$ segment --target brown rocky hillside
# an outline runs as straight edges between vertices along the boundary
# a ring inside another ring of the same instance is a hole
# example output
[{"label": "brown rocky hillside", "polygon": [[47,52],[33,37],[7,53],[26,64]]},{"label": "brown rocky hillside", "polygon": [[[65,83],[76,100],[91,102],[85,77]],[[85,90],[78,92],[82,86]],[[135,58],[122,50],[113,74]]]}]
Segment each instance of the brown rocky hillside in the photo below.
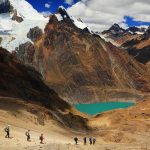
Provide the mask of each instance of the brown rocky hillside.
[{"label": "brown rocky hillside", "polygon": [[[128,53],[114,46],[110,43],[106,42],[97,35],[90,33],[89,28],[80,29],[74,24],[72,19],[68,16],[59,22],[55,14],[50,17],[49,22],[45,28],[45,32],[43,34],[39,28],[31,29],[27,36],[34,42],[34,45],[28,42],[19,46],[16,54],[18,58],[28,65],[33,66],[42,74],[48,86],[55,90],[60,96],[67,100],[71,102],[85,102],[100,101],[109,100],[114,98],[127,99],[129,100],[134,99],[139,99],[143,98],[143,94],[141,92],[150,92],[149,81],[145,76],[146,67],[138,62],[128,55]],[[62,15],[67,12],[61,8],[63,13],[59,10],[60,14],[58,15]]]}]

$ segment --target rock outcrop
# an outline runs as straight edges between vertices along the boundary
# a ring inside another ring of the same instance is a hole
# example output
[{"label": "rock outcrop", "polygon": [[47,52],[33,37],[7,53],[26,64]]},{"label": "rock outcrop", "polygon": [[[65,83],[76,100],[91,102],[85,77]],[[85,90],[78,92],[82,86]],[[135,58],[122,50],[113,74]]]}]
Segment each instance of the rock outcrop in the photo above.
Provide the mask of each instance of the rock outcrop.
[{"label": "rock outcrop", "polygon": [[16,9],[14,9],[9,0],[3,0],[1,1],[0,2],[0,14],[7,13],[11,13],[12,14],[12,18],[11,19],[20,23],[21,21],[22,23],[23,19],[20,15],[19,17]]},{"label": "rock outcrop", "polygon": [[2,13],[6,13],[10,11],[11,10],[11,6],[9,0],[3,0],[1,1],[0,2],[0,15]]},{"label": "rock outcrop", "polygon": [[35,49],[34,45],[30,42],[26,42],[26,43],[19,45],[20,46],[15,49],[17,50],[13,52],[18,54],[17,55],[17,56],[19,60],[21,60],[26,64],[31,64],[33,62],[34,58],[32,57],[34,57]]},{"label": "rock outcrop", "polygon": [[30,29],[31,30],[27,33],[27,37],[33,41],[34,42],[38,40],[42,37],[43,32],[42,31],[39,27],[37,27]]},{"label": "rock outcrop", "polygon": [[21,23],[23,20],[23,18],[19,16],[18,17],[17,10],[15,8],[12,13],[13,13],[13,15],[11,19],[18,22],[19,23]]}]

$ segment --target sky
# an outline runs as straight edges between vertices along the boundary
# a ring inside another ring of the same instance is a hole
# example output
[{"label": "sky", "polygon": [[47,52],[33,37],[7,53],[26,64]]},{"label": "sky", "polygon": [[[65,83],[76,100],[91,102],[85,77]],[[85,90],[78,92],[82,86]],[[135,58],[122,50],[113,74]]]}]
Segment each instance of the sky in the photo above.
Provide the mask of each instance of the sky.
[{"label": "sky", "polygon": [[55,13],[56,12],[58,7],[61,5],[65,7],[66,8],[70,7],[74,4],[80,1],[81,0],[25,0],[28,1],[31,5],[32,3],[32,6],[40,12],[48,12],[48,11],[52,13]]},{"label": "sky", "polygon": [[121,27],[126,28],[130,26],[137,26],[146,27],[150,25],[150,0],[27,0],[28,2],[32,4],[34,8],[38,10],[39,12],[50,13],[55,13],[57,10],[58,6],[62,5],[66,8],[68,13],[73,16],[77,18],[81,18],[84,22],[88,24],[89,27],[93,30],[98,31],[102,31],[109,28],[109,27],[115,23],[118,23]]}]

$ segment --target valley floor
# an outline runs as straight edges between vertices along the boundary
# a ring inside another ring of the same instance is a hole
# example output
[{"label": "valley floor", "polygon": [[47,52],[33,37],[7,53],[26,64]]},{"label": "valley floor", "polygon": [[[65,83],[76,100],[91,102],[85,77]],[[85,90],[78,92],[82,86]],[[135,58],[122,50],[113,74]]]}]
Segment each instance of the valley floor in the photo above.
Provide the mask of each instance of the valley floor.
[{"label": "valley floor", "polygon": [[[147,127],[147,132],[144,130],[138,129],[135,131],[131,131],[132,127],[128,126],[123,130],[119,128],[113,129],[106,129],[102,123],[98,124],[98,129],[94,132],[90,132],[84,133],[80,132],[73,132],[68,129],[63,127],[55,121],[53,119],[47,118],[43,126],[42,121],[38,121],[38,117],[42,114],[36,114],[34,109],[41,110],[43,109],[35,105],[28,106],[21,102],[22,103],[13,100],[12,101],[5,100],[4,104],[0,97],[0,150],[146,150],[150,149],[150,133],[149,126],[150,122],[149,118],[145,119],[141,125],[146,124],[148,128]],[[89,144],[83,146],[83,137],[87,136],[87,138],[91,137],[95,137],[97,140],[95,145],[90,146]],[[5,138],[4,128],[8,124],[12,126],[10,132],[11,138],[9,139]],[[106,115],[98,116],[95,118],[97,123],[99,119],[106,124],[110,122],[106,119],[107,117],[107,113]],[[26,139],[25,133],[29,128],[31,131],[31,142],[27,142]],[[39,137],[42,132],[45,138],[45,144],[40,144]],[[79,145],[75,145],[73,140],[76,135],[79,139]],[[94,123],[95,119],[88,122],[92,125],[96,123]],[[145,111],[150,108],[145,108],[144,112]],[[135,124],[137,123],[135,120]]]}]

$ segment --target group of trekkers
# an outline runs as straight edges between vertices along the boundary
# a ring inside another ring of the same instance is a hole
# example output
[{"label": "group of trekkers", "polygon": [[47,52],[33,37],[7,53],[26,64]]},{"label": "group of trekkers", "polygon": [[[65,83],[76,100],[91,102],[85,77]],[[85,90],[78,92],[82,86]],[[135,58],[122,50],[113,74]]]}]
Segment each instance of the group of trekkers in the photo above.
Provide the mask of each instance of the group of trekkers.
[{"label": "group of trekkers", "polygon": [[[10,138],[10,125],[7,125],[4,129],[4,130],[6,133],[5,139],[6,138]],[[26,137],[28,142],[31,142],[30,130],[27,130],[25,133]],[[96,141],[96,139],[94,138],[89,138],[89,144],[91,145],[95,145]],[[41,134],[39,138],[41,144],[45,144],[43,142],[44,138],[43,134]],[[87,145],[87,137],[84,137],[83,139],[84,145]],[[78,145],[78,140],[79,140],[76,136],[74,139],[76,145]]]},{"label": "group of trekkers", "polygon": [[[6,138],[10,138],[10,125],[7,125],[4,129],[4,130],[6,133],[5,139]],[[31,142],[30,130],[27,130],[25,133],[26,137],[28,142]],[[44,138],[43,134],[41,134],[39,138],[41,144],[45,144],[43,142]]]},{"label": "group of trekkers", "polygon": [[[96,139],[95,138],[91,138],[90,136],[89,141],[90,146],[91,145],[95,145],[96,141]],[[87,145],[87,141],[88,141],[87,137],[84,137],[83,140],[84,145]],[[78,140],[79,140],[76,136],[74,139],[76,145],[78,145]]]}]

